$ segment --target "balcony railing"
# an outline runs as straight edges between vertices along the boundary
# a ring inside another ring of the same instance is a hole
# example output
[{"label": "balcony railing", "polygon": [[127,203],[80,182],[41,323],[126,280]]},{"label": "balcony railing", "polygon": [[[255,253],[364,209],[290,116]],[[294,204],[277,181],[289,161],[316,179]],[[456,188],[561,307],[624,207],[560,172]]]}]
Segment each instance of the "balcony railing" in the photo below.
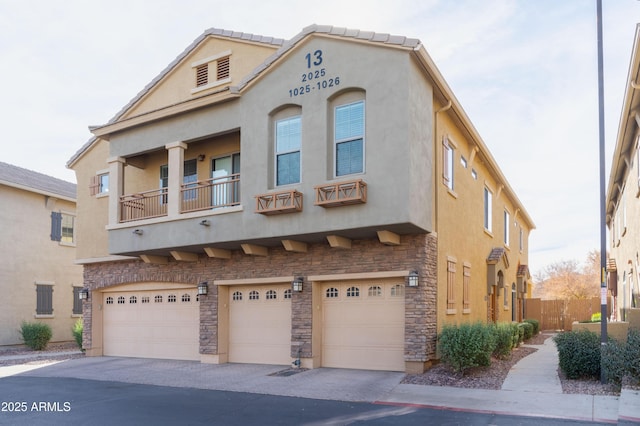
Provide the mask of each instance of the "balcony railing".
[{"label": "balcony railing", "polygon": [[215,208],[234,206],[240,204],[240,174],[233,174],[222,177],[218,177],[192,183],[183,184],[181,188],[181,213],[204,210]]},{"label": "balcony railing", "polygon": [[[240,204],[240,173],[227,176],[214,178],[182,185],[180,191],[180,213],[190,212],[222,207],[227,207]],[[168,199],[169,195],[166,187],[163,188],[120,196],[121,212],[120,222],[127,222],[163,216],[167,216]]]},{"label": "balcony railing", "polygon": [[316,198],[315,205],[326,207],[333,207],[356,204],[366,203],[367,199],[367,184],[362,180],[355,180],[315,186]]},{"label": "balcony railing", "polygon": [[132,194],[120,196],[121,210],[121,215],[120,222],[126,222],[162,216],[167,215],[167,188],[160,188],[162,189],[153,190]]},{"label": "balcony railing", "polygon": [[255,196],[256,200],[256,213],[267,215],[271,215],[303,211],[303,194],[295,190],[290,190],[288,191],[284,191],[272,193],[262,194]]}]

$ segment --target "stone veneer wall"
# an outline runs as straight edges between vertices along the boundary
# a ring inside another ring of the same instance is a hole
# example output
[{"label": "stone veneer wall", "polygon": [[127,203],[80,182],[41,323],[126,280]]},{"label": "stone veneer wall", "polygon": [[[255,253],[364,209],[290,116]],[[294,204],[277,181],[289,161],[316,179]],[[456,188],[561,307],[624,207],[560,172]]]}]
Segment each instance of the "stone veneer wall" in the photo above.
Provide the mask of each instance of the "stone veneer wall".
[{"label": "stone veneer wall", "polygon": [[[217,306],[218,288],[212,284],[214,280],[267,278],[281,276],[298,276],[393,271],[418,269],[421,279],[420,286],[416,288],[406,288],[405,327],[405,361],[426,361],[434,358],[437,332],[436,319],[437,273],[437,236],[433,234],[403,235],[399,246],[385,246],[377,240],[353,240],[351,249],[333,249],[326,244],[310,244],[306,253],[286,252],[283,247],[269,248],[269,254],[265,257],[245,255],[242,251],[233,251],[230,259],[214,259],[201,254],[197,262],[181,262],[171,261],[166,265],[146,264],[141,261],[124,261],[84,265],[84,285],[91,290],[136,282],[171,282],[197,285],[201,281],[209,281],[209,295],[200,298],[200,354],[217,354]],[[296,358],[301,347],[301,357],[311,357],[312,309],[312,285],[305,285],[301,293],[294,292],[292,296],[292,339],[291,356]],[[84,327],[83,346],[91,349],[91,302],[85,301],[83,306],[84,312]]]}]

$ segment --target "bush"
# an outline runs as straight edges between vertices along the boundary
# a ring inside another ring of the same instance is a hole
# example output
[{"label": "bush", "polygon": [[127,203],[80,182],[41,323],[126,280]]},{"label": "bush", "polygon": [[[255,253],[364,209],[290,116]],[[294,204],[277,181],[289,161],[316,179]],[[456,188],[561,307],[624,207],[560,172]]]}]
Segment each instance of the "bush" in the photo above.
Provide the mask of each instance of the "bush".
[{"label": "bush", "polygon": [[523,342],[524,342],[525,338],[524,340],[525,331],[521,324],[517,324],[516,326],[518,333],[518,345]]},{"label": "bush", "polygon": [[525,322],[519,324],[517,325],[523,329],[524,336],[523,337],[524,341],[529,340],[533,335],[533,325],[529,323]]},{"label": "bush", "polygon": [[524,319],[523,322],[531,324],[533,327],[533,331],[532,335],[534,336],[538,334],[540,330],[539,329],[539,321],[535,319]]},{"label": "bush", "polygon": [[621,385],[623,377],[626,375],[626,369],[625,361],[627,348],[627,344],[618,341],[614,339],[609,339],[608,343],[602,347],[601,357],[602,361],[602,367],[604,370],[604,374],[608,382],[618,385]]},{"label": "bush", "polygon": [[52,336],[52,331],[49,325],[41,323],[32,323],[22,322],[20,333],[23,340],[27,346],[34,350],[43,350],[47,345]]},{"label": "bush", "polygon": [[627,346],[625,356],[625,362],[628,375],[636,384],[640,382],[640,330],[636,329],[629,329],[627,339]]},{"label": "bush", "polygon": [[476,323],[472,324],[463,324],[459,326],[445,325],[438,339],[438,343],[442,361],[452,367],[454,371],[464,374],[466,370],[473,367],[490,365],[491,361],[491,355],[495,348],[495,336],[492,330],[492,326],[481,323]]},{"label": "bush", "polygon": [[511,328],[512,332],[512,346],[513,348],[517,348],[519,344],[520,340],[520,332],[519,328],[517,324],[513,324]]},{"label": "bush", "polygon": [[494,334],[495,344],[495,348],[493,354],[495,357],[504,359],[510,355],[513,347],[514,324],[510,323],[500,323],[495,325],[493,330]]},{"label": "bush", "polygon": [[82,349],[83,339],[83,321],[82,319],[78,319],[74,325],[72,329],[72,333],[76,342],[80,349]]},{"label": "bush", "polygon": [[596,378],[600,377],[600,364],[601,358],[600,337],[595,333],[585,330],[566,332],[557,335],[553,338],[558,350],[560,368],[569,379],[588,378]]}]

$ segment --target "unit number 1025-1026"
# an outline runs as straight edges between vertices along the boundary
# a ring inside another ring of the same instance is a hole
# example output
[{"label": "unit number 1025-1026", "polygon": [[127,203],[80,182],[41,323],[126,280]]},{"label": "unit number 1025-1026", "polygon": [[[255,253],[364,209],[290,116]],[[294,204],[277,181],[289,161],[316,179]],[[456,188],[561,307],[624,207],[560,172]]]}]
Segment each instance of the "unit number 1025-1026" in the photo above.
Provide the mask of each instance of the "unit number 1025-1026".
[{"label": "unit number 1025-1026", "polygon": [[[294,97],[310,93],[316,90],[320,90],[337,86],[340,84],[340,76],[331,77],[327,77],[327,72],[325,67],[308,71],[302,74],[301,75],[300,85],[289,90],[290,97]],[[305,58],[307,69],[318,67],[323,63],[323,54],[322,50],[317,50],[312,53],[306,53]]]}]

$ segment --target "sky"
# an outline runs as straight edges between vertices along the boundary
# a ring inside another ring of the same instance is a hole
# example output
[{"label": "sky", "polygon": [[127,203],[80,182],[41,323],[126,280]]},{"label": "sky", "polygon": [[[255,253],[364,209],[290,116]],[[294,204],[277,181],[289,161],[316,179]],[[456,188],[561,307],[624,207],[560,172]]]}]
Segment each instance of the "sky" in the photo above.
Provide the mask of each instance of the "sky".
[{"label": "sky", "polygon": [[[325,0],[318,2],[287,0],[241,0],[233,1],[207,0],[0,0],[0,119],[2,124],[0,160],[75,183],[75,174],[65,164],[92,135],[87,127],[106,123],[208,27],[289,39],[311,24],[330,25],[420,38],[536,225],[529,239],[529,268],[535,274],[549,264],[564,260],[585,261],[588,251],[600,248],[598,100],[596,0]],[[640,0],[603,0],[604,91],[607,182],[619,123],[636,25],[640,20]]]}]

